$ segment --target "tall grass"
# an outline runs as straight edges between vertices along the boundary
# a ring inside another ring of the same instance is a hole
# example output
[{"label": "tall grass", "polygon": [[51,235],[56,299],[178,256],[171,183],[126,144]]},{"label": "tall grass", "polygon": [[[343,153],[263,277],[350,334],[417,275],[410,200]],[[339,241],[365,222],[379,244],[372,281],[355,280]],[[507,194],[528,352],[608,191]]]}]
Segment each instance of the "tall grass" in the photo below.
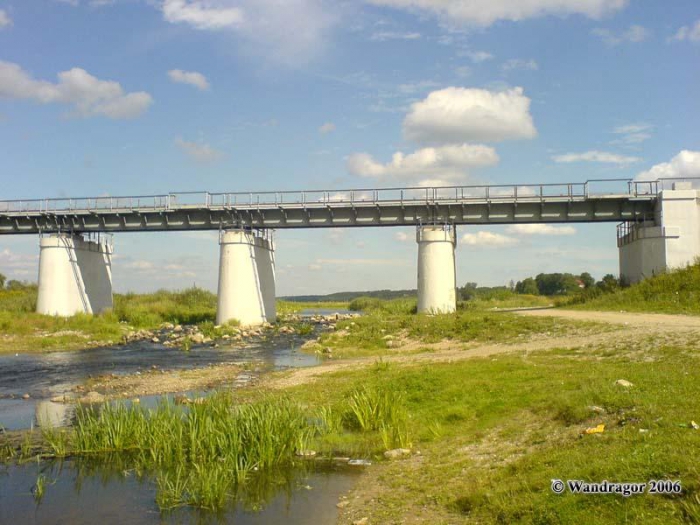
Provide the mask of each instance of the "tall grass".
[{"label": "tall grass", "polygon": [[606,293],[596,289],[580,295],[557,301],[558,306],[574,306],[585,309],[619,310],[638,312],[680,313],[700,315],[700,262],[687,267],[651,277],[629,287]]}]

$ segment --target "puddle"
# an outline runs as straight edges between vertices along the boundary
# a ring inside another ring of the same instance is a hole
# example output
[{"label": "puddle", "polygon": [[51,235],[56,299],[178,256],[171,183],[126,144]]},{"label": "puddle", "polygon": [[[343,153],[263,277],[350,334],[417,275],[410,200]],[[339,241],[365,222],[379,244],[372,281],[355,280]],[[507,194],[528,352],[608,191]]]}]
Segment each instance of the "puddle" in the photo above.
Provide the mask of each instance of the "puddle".
[{"label": "puddle", "polygon": [[[336,506],[339,497],[350,489],[360,473],[351,469],[311,463],[308,467],[289,470],[271,479],[252,480],[226,510],[216,513],[185,507],[161,513],[155,503],[156,486],[151,476],[146,475],[140,478],[132,471],[119,469],[116,465],[96,465],[78,461],[60,462],[0,467],[0,523],[45,525],[130,524],[139,525],[168,523],[187,524],[214,524],[235,523],[239,525],[296,524],[331,524],[336,522],[338,514]],[[40,504],[35,501],[32,490],[40,473],[46,477],[47,483]]]}]

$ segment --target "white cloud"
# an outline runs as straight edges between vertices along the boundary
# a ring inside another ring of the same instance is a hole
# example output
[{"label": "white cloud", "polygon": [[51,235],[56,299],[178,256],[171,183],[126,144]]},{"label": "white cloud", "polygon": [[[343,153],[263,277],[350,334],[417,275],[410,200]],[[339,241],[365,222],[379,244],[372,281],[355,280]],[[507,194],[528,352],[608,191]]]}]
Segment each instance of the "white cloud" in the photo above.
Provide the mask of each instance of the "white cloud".
[{"label": "white cloud", "polygon": [[184,71],[179,69],[169,70],[168,75],[173,82],[192,85],[203,91],[210,89],[210,84],[204,75],[198,72],[190,71],[192,72]]},{"label": "white cloud", "polygon": [[641,161],[642,159],[638,157],[626,156],[613,153],[594,150],[580,153],[569,153],[560,155],[556,155],[551,158],[556,162],[561,163],[588,162],[594,162],[612,164],[625,165]]},{"label": "white cloud", "polygon": [[462,144],[437,147],[423,148],[407,155],[401,152],[396,152],[393,156],[391,161],[385,164],[376,161],[371,155],[364,153],[357,153],[350,156],[347,162],[348,171],[352,174],[367,177],[381,179],[393,179],[412,182],[419,181],[425,185],[439,185],[452,182],[456,182],[467,175],[470,168],[494,165],[498,163],[499,159],[494,149],[483,145]]},{"label": "white cloud", "polygon": [[619,126],[613,129],[613,133],[620,136],[619,138],[611,141],[611,144],[626,144],[624,145],[638,144],[651,138],[652,136],[653,125],[645,123],[638,123],[634,124],[631,124]]},{"label": "white cloud", "polygon": [[333,258],[334,259],[316,259],[315,264],[321,266],[327,265],[342,266],[350,265],[355,266],[406,266],[410,263],[403,259],[383,259],[367,258],[349,259],[341,258],[337,259]]},{"label": "white cloud", "polygon": [[13,23],[12,20],[5,10],[1,9],[0,10],[0,30],[12,26]]},{"label": "white cloud", "polygon": [[213,30],[239,27],[242,23],[244,19],[243,11],[239,8],[235,7],[214,7],[212,2],[193,0],[195,1],[181,0],[164,0],[162,6],[163,15],[166,21],[173,23],[186,23],[200,30]]},{"label": "white cloud", "polygon": [[417,32],[396,32],[386,31],[384,32],[375,32],[370,36],[370,40],[382,42],[390,40],[417,40],[421,38],[421,34]]},{"label": "white cloud", "polygon": [[223,152],[217,150],[205,143],[191,142],[178,138],[174,141],[177,147],[191,158],[196,161],[203,163],[207,163],[219,160],[224,156]]},{"label": "white cloud", "polygon": [[409,241],[410,237],[409,236],[406,232],[400,231],[395,233],[395,239],[400,242],[405,242]]},{"label": "white cloud", "polygon": [[539,69],[538,63],[533,59],[526,60],[522,59],[508,59],[501,67],[502,71],[509,72],[515,70],[524,70],[535,71]]},{"label": "white cloud", "polygon": [[464,78],[469,76],[473,73],[471,67],[467,66],[459,66],[454,69],[455,74],[461,78]]},{"label": "white cloud", "polygon": [[74,114],[84,117],[103,116],[114,119],[128,119],[138,117],[153,103],[152,97],[146,92],[125,93],[121,85],[114,81],[100,80],[81,68],[76,68],[58,73],[58,83],[54,84],[47,81],[35,80],[17,64],[0,61],[0,97],[16,99],[29,99],[43,104],[54,103],[72,104],[75,110]]},{"label": "white cloud", "polygon": [[322,134],[328,134],[336,130],[336,125],[331,122],[327,122],[323,124],[323,125],[319,127],[319,132]]},{"label": "white cloud", "polygon": [[700,18],[691,26],[684,26],[678,29],[678,30],[671,40],[683,41],[686,40],[694,42],[700,42]]},{"label": "white cloud", "polygon": [[60,3],[63,3],[69,5],[73,7],[77,7],[79,4],[79,0],[53,0]]},{"label": "white cloud", "polygon": [[514,224],[507,227],[506,232],[511,234],[526,235],[560,236],[573,235],[576,233],[576,229],[571,226],[556,226],[548,224],[538,223],[531,224]]},{"label": "white cloud", "polygon": [[518,87],[502,91],[453,87],[431,92],[426,99],[413,104],[403,123],[404,134],[408,139],[423,143],[462,143],[466,141],[500,141],[510,139],[527,139],[535,137],[537,133],[529,111],[530,99],[523,95],[523,89]]},{"label": "white cloud", "polygon": [[627,29],[617,33],[608,29],[598,28],[592,30],[592,34],[599,37],[606,45],[615,46],[624,43],[637,43],[648,39],[651,35],[651,31],[643,26],[637,25],[632,25]]},{"label": "white cloud", "polygon": [[466,233],[461,238],[461,243],[470,246],[499,247],[506,247],[518,244],[518,239],[500,234],[484,231],[479,231],[475,233]]},{"label": "white cloud", "polygon": [[276,0],[164,0],[161,7],[164,19],[171,23],[187,24],[195,29],[209,31],[229,31],[241,38],[244,44],[243,51],[255,55],[261,55],[278,63],[293,65],[307,62],[324,50],[326,37],[331,27],[335,25],[340,17],[342,9],[327,9],[325,0],[287,0],[283,2]]},{"label": "white cloud", "polygon": [[639,173],[636,177],[637,180],[656,180],[666,178],[677,178],[700,177],[700,151],[682,150],[669,162],[657,164],[648,170]]},{"label": "white cloud", "polygon": [[488,26],[499,20],[505,20],[516,21],[549,15],[563,16],[573,14],[579,14],[592,18],[597,19],[622,9],[627,5],[628,0],[366,0],[370,3],[401,9],[427,12],[451,23],[484,26]]},{"label": "white cloud", "polygon": [[469,58],[472,62],[477,64],[494,58],[494,55],[488,52],[484,51],[464,51],[464,52],[457,53],[461,56],[465,56]]}]

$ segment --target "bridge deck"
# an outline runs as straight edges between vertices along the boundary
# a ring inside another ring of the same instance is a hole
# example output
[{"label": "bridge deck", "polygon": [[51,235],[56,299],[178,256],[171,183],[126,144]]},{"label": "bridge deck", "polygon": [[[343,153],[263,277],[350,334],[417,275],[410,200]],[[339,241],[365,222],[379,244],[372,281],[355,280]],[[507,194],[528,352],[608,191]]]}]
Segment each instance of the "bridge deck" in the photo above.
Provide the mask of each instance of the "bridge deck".
[{"label": "bridge deck", "polygon": [[[426,188],[405,188],[246,193],[175,193],[151,196],[74,198],[0,201],[0,234],[30,234],[61,231],[94,232],[212,230],[235,226],[282,229],[291,228],[416,225],[429,223],[490,224],[553,222],[616,222],[636,220],[652,215],[657,196],[657,183],[642,183],[624,179],[577,183],[506,186],[473,186]],[[604,192],[597,187],[603,183],[615,185],[614,191]]]}]

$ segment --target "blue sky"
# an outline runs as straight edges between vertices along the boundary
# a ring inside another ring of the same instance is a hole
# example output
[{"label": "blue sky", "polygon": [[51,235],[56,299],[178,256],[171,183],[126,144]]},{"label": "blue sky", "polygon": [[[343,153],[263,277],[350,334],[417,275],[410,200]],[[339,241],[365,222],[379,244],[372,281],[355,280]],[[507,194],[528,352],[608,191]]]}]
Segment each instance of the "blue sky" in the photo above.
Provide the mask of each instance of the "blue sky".
[{"label": "blue sky", "polygon": [[[333,0],[0,0],[0,199],[66,196],[144,194],[194,190],[229,191],[370,187],[436,184],[514,184],[581,181],[597,178],[700,176],[700,4],[695,0],[529,0],[371,0],[354,2]],[[416,251],[413,229],[374,229],[277,232],[278,294],[323,293],[342,290],[415,287]],[[458,281],[497,285],[543,271],[618,273],[614,224],[550,228],[460,227],[457,254]],[[218,248],[215,233],[115,235],[114,284],[117,291],[183,287],[192,283],[216,289]],[[13,278],[36,280],[37,238],[4,237],[0,239],[0,271]]]}]

